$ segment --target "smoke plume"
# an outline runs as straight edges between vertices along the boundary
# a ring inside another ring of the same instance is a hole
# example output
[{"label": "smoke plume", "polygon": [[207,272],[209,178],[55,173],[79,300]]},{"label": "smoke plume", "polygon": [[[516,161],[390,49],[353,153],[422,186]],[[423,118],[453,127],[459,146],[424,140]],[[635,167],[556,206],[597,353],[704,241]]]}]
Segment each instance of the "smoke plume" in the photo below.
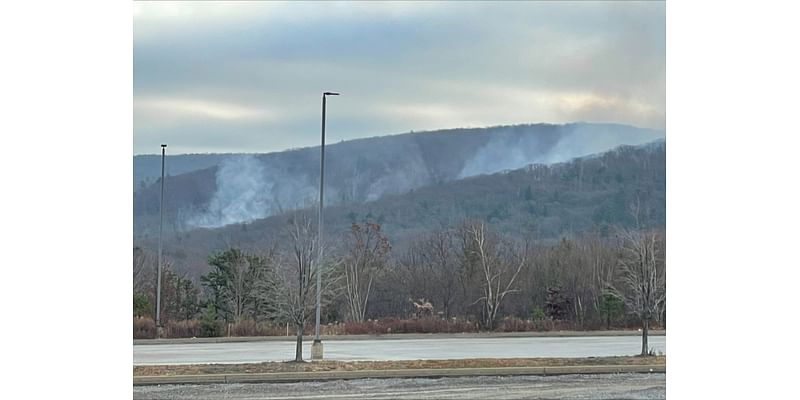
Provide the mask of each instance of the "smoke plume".
[{"label": "smoke plume", "polygon": [[280,169],[262,162],[252,155],[229,157],[220,164],[216,176],[216,191],[204,210],[197,211],[187,220],[187,224],[192,227],[212,228],[234,223],[248,222],[287,210],[308,205],[313,201],[316,190],[305,177],[291,176]]}]

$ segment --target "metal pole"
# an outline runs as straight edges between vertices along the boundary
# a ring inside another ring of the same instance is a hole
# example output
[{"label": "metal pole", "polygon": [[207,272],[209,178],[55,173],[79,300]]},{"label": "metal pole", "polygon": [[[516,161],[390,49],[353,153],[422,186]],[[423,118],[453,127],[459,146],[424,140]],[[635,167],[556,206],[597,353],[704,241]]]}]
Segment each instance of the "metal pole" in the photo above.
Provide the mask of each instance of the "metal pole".
[{"label": "metal pole", "polygon": [[160,312],[161,290],[161,281],[162,259],[162,241],[163,227],[164,181],[165,152],[166,144],[162,144],[161,147],[162,151],[161,176],[161,187],[160,210],[159,242],[158,243],[158,261],[157,284],[157,293],[156,316],[156,325],[159,329],[161,327]]},{"label": "metal pole", "polygon": [[339,93],[329,92],[324,92],[322,100],[322,116],[320,156],[320,189],[318,231],[318,243],[319,251],[317,260],[315,264],[316,276],[316,313],[315,336],[314,342],[312,346],[312,359],[321,360],[323,357],[323,346],[320,337],[321,292],[321,282],[323,251],[324,244],[323,241],[323,230],[324,180],[325,131],[326,119],[326,95],[339,95]]},{"label": "metal pole", "polygon": [[321,269],[323,253],[323,201],[324,179],[324,163],[325,131],[326,107],[326,94],[323,94],[322,103],[322,117],[321,140],[320,184],[320,191],[318,222],[318,243],[319,251],[316,266],[316,309],[315,342],[320,342],[320,338],[319,334],[320,328],[321,300]]}]

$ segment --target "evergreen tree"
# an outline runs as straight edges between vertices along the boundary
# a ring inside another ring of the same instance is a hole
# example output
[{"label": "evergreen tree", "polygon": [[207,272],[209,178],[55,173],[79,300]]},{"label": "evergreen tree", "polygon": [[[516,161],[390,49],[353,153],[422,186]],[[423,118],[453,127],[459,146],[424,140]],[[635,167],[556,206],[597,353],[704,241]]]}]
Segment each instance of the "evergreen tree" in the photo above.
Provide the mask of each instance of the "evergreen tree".
[{"label": "evergreen tree", "polygon": [[571,303],[562,293],[561,287],[551,287],[547,289],[547,298],[545,306],[545,314],[550,318],[554,320],[562,320],[566,318]]}]

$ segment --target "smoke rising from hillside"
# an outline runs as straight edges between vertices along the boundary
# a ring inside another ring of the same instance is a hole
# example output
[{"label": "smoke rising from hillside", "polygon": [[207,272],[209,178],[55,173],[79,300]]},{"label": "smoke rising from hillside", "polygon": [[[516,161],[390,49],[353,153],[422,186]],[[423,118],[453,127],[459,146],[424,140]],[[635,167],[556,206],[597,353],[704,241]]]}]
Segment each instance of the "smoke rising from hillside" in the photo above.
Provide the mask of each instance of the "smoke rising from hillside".
[{"label": "smoke rising from hillside", "polygon": [[562,137],[554,147],[544,156],[533,162],[539,163],[550,164],[567,161],[579,157],[601,153],[622,145],[641,145],[665,137],[663,131],[639,129],[634,130],[628,127],[609,125],[590,126],[578,124],[567,134]]},{"label": "smoke rising from hillside", "polygon": [[275,167],[263,163],[254,156],[247,155],[228,158],[223,161],[217,170],[216,179],[217,189],[205,210],[196,212],[187,220],[187,224],[192,227],[212,228],[235,223],[248,222],[287,210],[309,205],[318,191],[304,177],[292,176]]},{"label": "smoke rising from hillside", "polygon": [[458,178],[463,178],[521,168],[530,164],[550,164],[567,161],[579,157],[600,153],[621,145],[639,145],[664,137],[664,131],[637,129],[625,126],[572,124],[560,127],[555,145],[544,140],[538,135],[531,134],[516,135],[506,134],[493,135],[489,142],[475,153],[475,156],[465,163]]},{"label": "smoke rising from hillside", "polygon": [[366,196],[362,201],[373,201],[378,199],[387,194],[401,194],[431,183],[431,177],[419,147],[416,143],[405,145],[402,149],[387,150],[385,154],[402,154],[402,156],[395,165],[384,165],[380,174],[373,181],[369,183],[366,192]]},{"label": "smoke rising from hillside", "polygon": [[[446,140],[439,136],[436,141],[424,141],[434,136],[397,136],[384,139],[358,141],[332,145],[326,153],[326,206],[374,201],[390,194],[401,194],[428,185],[479,175],[521,168],[534,163],[551,164],[606,151],[621,145],[638,145],[664,137],[664,132],[617,125],[579,123],[563,125],[530,125],[492,128],[487,132],[464,133]],[[313,206],[318,199],[318,149],[309,148],[290,153],[279,153],[265,156],[241,155],[226,157],[219,165],[216,172],[216,189],[207,204],[200,209],[183,206],[184,226],[210,228],[256,220],[294,209]]]},{"label": "smoke rising from hillside", "polygon": [[466,162],[458,176],[459,179],[478,175],[495,173],[499,171],[519,168],[530,163],[539,158],[542,152],[549,146],[536,135],[520,135],[507,131],[493,135],[487,144],[476,151],[474,156]]}]

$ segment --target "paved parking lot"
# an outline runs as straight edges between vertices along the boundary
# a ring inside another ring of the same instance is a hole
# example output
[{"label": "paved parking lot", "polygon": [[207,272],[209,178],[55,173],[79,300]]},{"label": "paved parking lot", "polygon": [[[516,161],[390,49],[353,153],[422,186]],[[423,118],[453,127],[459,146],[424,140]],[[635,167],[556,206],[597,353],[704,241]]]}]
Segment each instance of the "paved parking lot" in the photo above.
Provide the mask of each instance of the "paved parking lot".
[{"label": "paved parking lot", "polygon": [[[589,337],[507,337],[485,338],[443,338],[375,340],[332,340],[325,342],[325,358],[339,361],[370,360],[460,359],[469,358],[527,358],[550,357],[589,357],[637,355],[641,348],[641,338],[637,336],[593,336]],[[262,341],[250,342],[179,344],[133,345],[133,365],[186,364],[213,363],[246,363],[289,360],[294,358],[295,343],[291,341]],[[666,336],[650,336],[649,347],[666,354]],[[311,341],[304,343],[304,356],[309,359]]]}]

